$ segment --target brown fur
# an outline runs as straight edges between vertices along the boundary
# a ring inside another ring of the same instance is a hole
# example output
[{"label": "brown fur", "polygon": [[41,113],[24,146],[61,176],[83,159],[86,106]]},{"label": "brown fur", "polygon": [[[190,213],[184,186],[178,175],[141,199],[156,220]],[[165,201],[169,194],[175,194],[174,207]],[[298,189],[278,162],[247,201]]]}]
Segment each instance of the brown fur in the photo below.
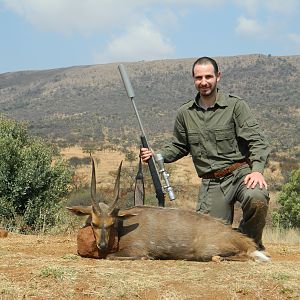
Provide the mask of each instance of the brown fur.
[{"label": "brown fur", "polygon": [[128,213],[137,215],[124,220],[122,224],[118,227],[119,237],[119,251],[108,255],[107,258],[120,257],[147,258],[156,259],[174,259],[204,261],[210,261],[213,256],[229,257],[241,257],[245,255],[250,259],[249,254],[255,250],[255,243],[250,239],[226,226],[222,222],[207,215],[199,214],[195,212],[178,209],[140,206],[131,208],[124,212],[120,212],[124,214]]},{"label": "brown fur", "polygon": [[[216,256],[220,256],[222,259],[242,261],[252,259],[249,254],[255,250],[255,245],[253,241],[240,233],[232,230],[230,226],[225,225],[220,221],[213,218],[208,215],[199,214],[195,212],[178,209],[140,206],[118,212],[123,220],[117,226],[118,239],[118,252],[115,244],[108,245],[106,250],[99,250],[99,255],[94,258],[123,259],[167,259],[184,260],[209,261]],[[98,250],[93,236],[92,242],[84,242],[84,247],[92,253]],[[78,247],[82,247],[78,239]]]},{"label": "brown fur", "polygon": [[107,250],[105,251],[100,251],[97,246],[96,244],[96,240],[94,236],[92,227],[89,225],[79,229],[77,236],[77,252],[80,256],[84,257],[93,258],[104,258],[110,253],[116,252],[118,249],[118,238],[116,230],[113,231],[115,232],[111,232]]}]

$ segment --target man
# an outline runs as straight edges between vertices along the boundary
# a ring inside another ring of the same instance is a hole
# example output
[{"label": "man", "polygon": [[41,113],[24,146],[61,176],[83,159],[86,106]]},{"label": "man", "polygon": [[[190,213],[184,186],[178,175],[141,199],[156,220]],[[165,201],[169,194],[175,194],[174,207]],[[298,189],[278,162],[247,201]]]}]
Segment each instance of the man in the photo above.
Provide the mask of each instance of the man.
[{"label": "man", "polygon": [[[224,219],[227,224],[233,224],[233,208],[236,201],[240,202],[243,212],[243,216],[238,229],[243,233],[254,239],[258,250],[264,250],[265,248],[262,243],[262,235],[267,213],[269,198],[266,183],[263,174],[269,152],[269,147],[260,129],[247,104],[239,97],[221,92],[217,87],[221,75],[216,61],[208,57],[201,57],[193,63],[192,73],[195,87],[198,92],[195,98],[181,106],[176,117],[172,142],[163,149],[162,154],[166,163],[173,162],[190,153],[198,175],[202,180],[197,207],[198,213],[208,213],[215,217]],[[148,148],[141,148],[141,158],[145,163],[153,154]]]}]

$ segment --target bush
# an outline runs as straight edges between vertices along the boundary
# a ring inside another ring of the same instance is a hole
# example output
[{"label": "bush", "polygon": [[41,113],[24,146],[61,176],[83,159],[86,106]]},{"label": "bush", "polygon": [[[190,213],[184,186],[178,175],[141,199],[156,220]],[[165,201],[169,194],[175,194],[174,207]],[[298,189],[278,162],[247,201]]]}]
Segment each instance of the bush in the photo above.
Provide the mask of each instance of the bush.
[{"label": "bush", "polygon": [[56,156],[54,161],[55,149],[51,146],[46,144],[41,138],[29,137],[26,124],[6,119],[0,116],[0,215],[2,226],[9,227],[28,228],[34,231],[38,231],[54,225],[55,221],[55,215],[60,206],[60,200],[67,195],[69,185],[71,181],[71,171],[60,156]]},{"label": "bush", "polygon": [[300,229],[300,169],[296,169],[291,172],[289,180],[282,188],[281,192],[279,193],[278,202],[280,206],[279,209],[272,214],[274,224],[280,227],[287,228],[295,227]]},{"label": "bush", "polygon": [[86,165],[90,165],[91,161],[91,158],[89,157],[82,157],[84,158],[74,157],[74,156],[70,158],[69,157],[68,161],[70,165],[76,168],[79,166]]}]

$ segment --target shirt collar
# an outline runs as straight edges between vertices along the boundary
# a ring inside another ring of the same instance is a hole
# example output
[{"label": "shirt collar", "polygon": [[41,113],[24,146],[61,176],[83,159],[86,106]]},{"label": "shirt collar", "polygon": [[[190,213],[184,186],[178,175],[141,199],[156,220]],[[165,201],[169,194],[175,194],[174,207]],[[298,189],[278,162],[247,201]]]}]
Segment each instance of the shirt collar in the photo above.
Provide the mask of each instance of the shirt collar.
[{"label": "shirt collar", "polygon": [[[217,90],[217,98],[213,106],[213,107],[217,106],[218,107],[227,107],[228,105],[227,103],[225,94],[223,93],[218,89]],[[194,100],[192,101],[191,102],[189,107],[192,108],[193,106],[200,107],[198,104],[199,99],[200,97],[200,93],[198,92]]]}]

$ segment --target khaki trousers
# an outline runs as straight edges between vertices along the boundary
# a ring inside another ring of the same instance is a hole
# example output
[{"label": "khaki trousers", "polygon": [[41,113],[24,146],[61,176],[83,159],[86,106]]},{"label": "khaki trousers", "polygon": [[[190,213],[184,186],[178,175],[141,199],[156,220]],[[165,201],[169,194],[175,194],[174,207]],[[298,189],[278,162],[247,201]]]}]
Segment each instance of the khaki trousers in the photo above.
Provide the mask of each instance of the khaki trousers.
[{"label": "khaki trousers", "polygon": [[236,201],[240,202],[243,213],[242,219],[240,222],[238,230],[255,240],[258,250],[264,250],[264,247],[262,243],[262,235],[266,220],[269,200],[269,196],[268,192],[265,188],[261,189],[257,185],[254,189],[248,188],[244,183],[245,176],[251,172],[250,166],[246,165],[239,168],[233,172],[219,179],[203,179],[200,189],[196,211],[200,213],[207,213],[214,217],[219,218],[224,220],[226,224],[232,224],[233,218],[234,205]]}]

